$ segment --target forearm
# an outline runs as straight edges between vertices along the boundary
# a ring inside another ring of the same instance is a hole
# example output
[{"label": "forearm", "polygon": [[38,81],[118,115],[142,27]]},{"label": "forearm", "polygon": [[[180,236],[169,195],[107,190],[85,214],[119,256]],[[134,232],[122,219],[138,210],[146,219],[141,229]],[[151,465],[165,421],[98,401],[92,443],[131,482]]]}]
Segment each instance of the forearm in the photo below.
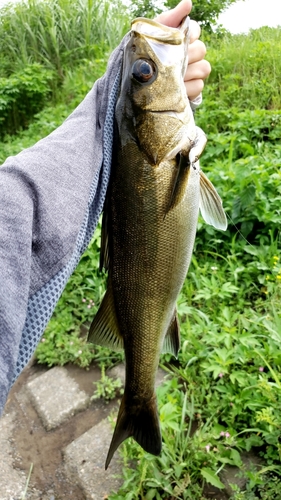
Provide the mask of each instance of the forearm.
[{"label": "forearm", "polygon": [[118,85],[118,74],[122,59],[122,43],[110,59],[106,74],[95,85],[83,101],[61,126],[34,146],[7,160],[0,168],[0,365],[0,414],[3,408],[11,385],[31,356],[40,338],[64,287],[90,240],[102,209],[110,173],[114,108]]}]

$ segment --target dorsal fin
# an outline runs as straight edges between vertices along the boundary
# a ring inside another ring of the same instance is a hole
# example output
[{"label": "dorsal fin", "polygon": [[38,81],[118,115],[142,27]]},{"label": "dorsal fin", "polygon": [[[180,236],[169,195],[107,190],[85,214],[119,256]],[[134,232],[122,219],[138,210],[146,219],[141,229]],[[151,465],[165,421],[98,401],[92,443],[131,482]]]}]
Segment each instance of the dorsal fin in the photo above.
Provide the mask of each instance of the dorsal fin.
[{"label": "dorsal fin", "polygon": [[105,272],[109,270],[110,261],[109,250],[109,192],[108,190],[105,200],[102,219],[101,239],[100,260],[100,271],[104,268]]}]

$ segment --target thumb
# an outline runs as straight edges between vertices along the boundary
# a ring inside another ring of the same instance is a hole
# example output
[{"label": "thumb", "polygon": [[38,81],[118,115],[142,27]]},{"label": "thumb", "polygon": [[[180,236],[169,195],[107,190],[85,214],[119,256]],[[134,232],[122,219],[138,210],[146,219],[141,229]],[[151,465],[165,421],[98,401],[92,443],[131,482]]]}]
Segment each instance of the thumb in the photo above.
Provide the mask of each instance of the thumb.
[{"label": "thumb", "polygon": [[158,22],[167,26],[177,28],[180,24],[183,18],[189,15],[190,12],[192,7],[192,3],[191,0],[182,0],[176,7],[168,11],[162,13],[157,17],[154,19]]}]

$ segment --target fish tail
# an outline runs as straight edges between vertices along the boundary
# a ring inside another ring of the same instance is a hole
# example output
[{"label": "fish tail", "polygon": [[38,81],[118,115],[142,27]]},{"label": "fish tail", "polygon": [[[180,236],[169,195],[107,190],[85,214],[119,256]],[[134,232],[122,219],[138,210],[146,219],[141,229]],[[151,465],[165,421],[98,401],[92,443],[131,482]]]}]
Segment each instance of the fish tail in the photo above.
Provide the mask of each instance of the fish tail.
[{"label": "fish tail", "polygon": [[116,425],[108,453],[105,465],[105,469],[107,469],[115,452],[121,443],[129,437],[133,437],[140,446],[146,451],[155,455],[159,455],[162,447],[162,441],[158,413],[156,396],[155,393],[150,400],[141,402],[137,405],[125,393],[121,402]]}]

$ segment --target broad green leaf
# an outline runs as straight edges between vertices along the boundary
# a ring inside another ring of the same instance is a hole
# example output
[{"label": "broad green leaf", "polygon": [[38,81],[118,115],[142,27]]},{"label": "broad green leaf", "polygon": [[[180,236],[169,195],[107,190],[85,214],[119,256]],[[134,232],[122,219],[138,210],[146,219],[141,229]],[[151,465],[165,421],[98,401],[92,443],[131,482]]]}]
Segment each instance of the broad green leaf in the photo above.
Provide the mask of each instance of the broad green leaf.
[{"label": "broad green leaf", "polygon": [[146,500],[154,500],[156,495],[157,490],[154,488],[150,489],[146,494]]},{"label": "broad green leaf", "polygon": [[224,489],[225,487],[218,477],[214,471],[208,468],[203,468],[202,470],[201,468],[201,473],[204,478],[207,482],[220,489]]},{"label": "broad green leaf", "polygon": [[241,203],[242,209],[250,207],[249,206],[253,201],[255,197],[256,190],[255,186],[251,184],[252,185],[247,186],[242,192],[240,196]]}]

